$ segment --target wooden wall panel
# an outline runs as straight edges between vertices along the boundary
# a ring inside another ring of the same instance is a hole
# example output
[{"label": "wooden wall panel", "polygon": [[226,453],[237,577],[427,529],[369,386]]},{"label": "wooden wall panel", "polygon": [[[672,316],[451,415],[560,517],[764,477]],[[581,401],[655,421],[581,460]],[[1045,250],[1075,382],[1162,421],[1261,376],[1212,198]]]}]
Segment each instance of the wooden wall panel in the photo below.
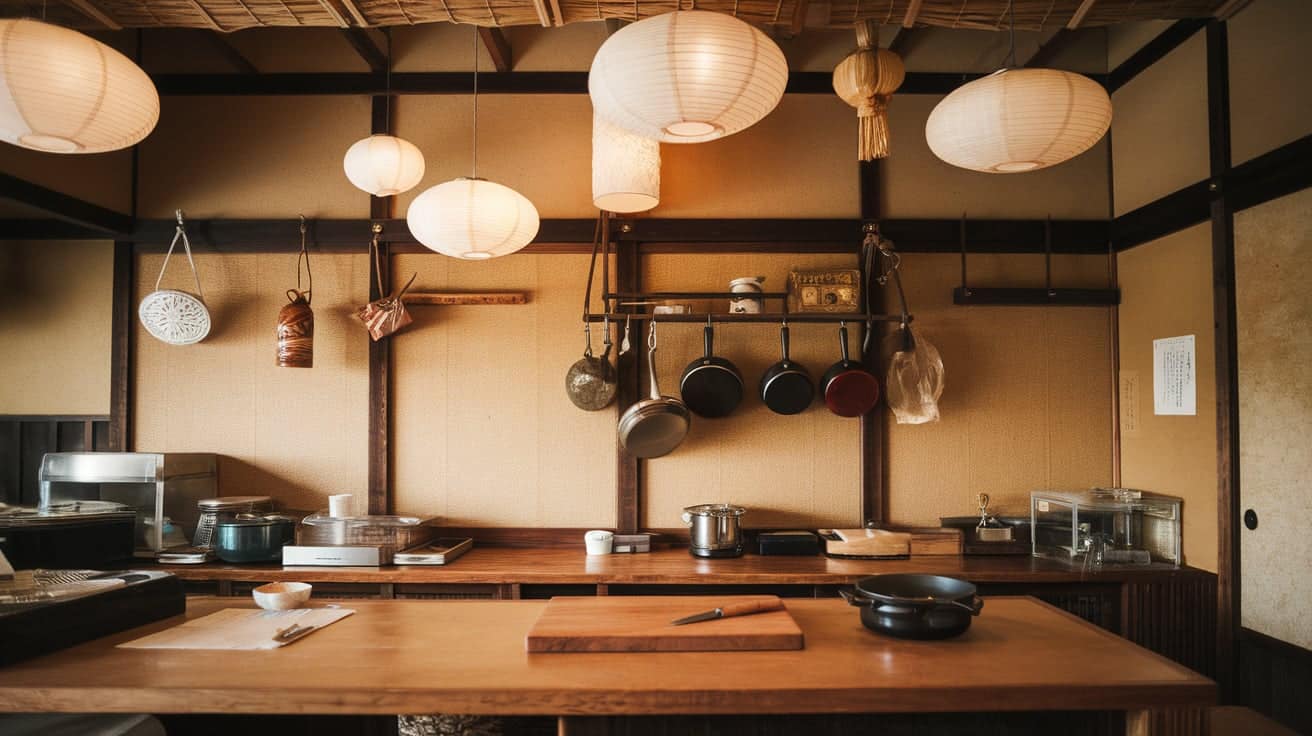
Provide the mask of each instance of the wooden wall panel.
[{"label": "wooden wall panel", "polygon": [[1252,4],[1228,22],[1230,78],[1230,120],[1232,160],[1238,164],[1312,133],[1312,87],[1307,83],[1306,72],[1312,65],[1312,45],[1308,45],[1306,29],[1312,26],[1312,4],[1299,0],[1264,0]]},{"label": "wooden wall panel", "polygon": [[[1217,563],[1217,495],[1215,377],[1210,229],[1205,223],[1118,254],[1118,273],[1123,299],[1119,312],[1119,350],[1121,375],[1132,371],[1138,378],[1138,430],[1121,432],[1121,475],[1123,485],[1183,497],[1183,545],[1187,564],[1215,572]],[[1197,416],[1154,416],[1152,339],[1191,334],[1196,336],[1197,384]]]},{"label": "wooden wall panel", "polygon": [[[368,262],[362,250],[360,255],[312,255],[315,282],[312,306],[315,314],[314,368],[278,368],[275,363],[277,314],[287,300],[283,291],[295,285],[296,255],[201,255],[196,258],[214,324],[210,337],[192,346],[171,346],[158,341],[134,324],[135,370],[133,396],[135,451],[219,452],[219,485],[223,495],[267,494],[275,496],[286,508],[311,510],[326,507],[327,494],[352,493],[366,497],[367,333],[351,312],[367,301]],[[163,255],[138,255],[136,301],[152,289]],[[191,288],[179,269],[166,278],[165,287]]]},{"label": "wooden wall panel", "polygon": [[[960,283],[958,256],[913,254],[903,256],[903,279],[916,331],[938,347],[945,364],[945,388],[940,403],[941,421],[922,425],[897,425],[890,414],[887,429],[887,491],[890,519],[897,524],[936,525],[940,516],[974,514],[976,493],[989,493],[995,512],[1027,515],[1030,491],[1046,488],[1082,489],[1111,481],[1111,369],[1109,309],[1101,308],[960,307],[952,304],[951,290]],[[969,258],[969,283],[978,286],[1042,286],[1044,260],[1039,256],[976,256]],[[1057,256],[1053,264],[1053,283],[1073,287],[1105,287],[1108,281],[1105,256]],[[895,297],[886,291],[885,307],[892,310]]]},{"label": "wooden wall panel", "polygon": [[0,351],[0,414],[108,414],[110,404],[110,361],[113,243],[104,241],[0,242]]},{"label": "wooden wall panel", "polygon": [[[182,207],[190,218],[284,217],[294,221],[298,213],[309,217],[368,217],[368,197],[351,185],[343,173],[342,158],[351,144],[370,133],[370,105],[368,97],[236,97],[164,97],[160,125],[140,146],[139,215],[145,218],[172,218],[175,209]],[[361,233],[361,250],[367,242],[368,233]],[[202,241],[198,233],[192,232],[193,242]]]},{"label": "wooden wall panel", "polygon": [[1187,41],[1118,90],[1112,97],[1115,112],[1112,128],[1116,215],[1122,214],[1208,177],[1208,133],[1205,34],[1197,32]]},{"label": "wooden wall panel", "polygon": [[1307,478],[1312,475],[1312,344],[1312,297],[1306,288],[1312,276],[1307,250],[1312,230],[1312,190],[1305,190],[1235,214],[1235,275],[1238,330],[1240,479],[1240,509],[1255,509],[1259,521],[1256,530],[1241,529],[1242,627],[1312,650],[1312,620],[1301,614],[1309,596],[1299,582],[1312,566],[1312,541],[1305,532],[1306,521],[1312,518],[1312,494],[1307,491]]},{"label": "wooden wall panel", "polygon": [[[507,306],[411,307],[416,322],[393,340],[393,434],[394,506],[399,512],[439,516],[450,526],[613,526],[615,522],[615,410],[585,412],[576,408],[565,394],[564,379],[569,366],[582,355],[581,307],[589,259],[580,255],[516,255],[485,263],[460,261],[438,255],[403,255],[393,258],[393,279],[402,280],[417,272],[416,291],[522,290],[530,293],[528,305]],[[601,330],[594,329],[594,350],[602,351]]]}]

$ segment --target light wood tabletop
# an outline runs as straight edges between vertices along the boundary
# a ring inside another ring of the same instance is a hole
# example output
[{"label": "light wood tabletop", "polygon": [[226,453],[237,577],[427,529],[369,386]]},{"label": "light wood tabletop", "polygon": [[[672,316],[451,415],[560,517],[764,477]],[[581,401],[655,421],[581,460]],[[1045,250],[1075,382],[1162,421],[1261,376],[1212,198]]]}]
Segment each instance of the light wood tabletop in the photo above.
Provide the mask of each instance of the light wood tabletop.
[{"label": "light wood tabletop", "polygon": [[[1052,710],[1115,710],[1208,705],[1215,702],[1215,684],[1209,679],[1033,598],[991,597],[969,631],[957,639],[935,642],[900,641],[875,634],[861,626],[858,610],[838,600],[787,600],[786,606],[806,635],[801,651],[592,653],[526,653],[525,636],[546,605],[544,601],[343,601],[357,613],[281,649],[265,651],[126,650],[115,645],[181,622],[180,616],[0,670],[0,711],[203,713],[308,713],[341,714],[450,713],[578,715],[631,714],[838,713]],[[187,619],[250,602],[199,597],[188,602]]]}]

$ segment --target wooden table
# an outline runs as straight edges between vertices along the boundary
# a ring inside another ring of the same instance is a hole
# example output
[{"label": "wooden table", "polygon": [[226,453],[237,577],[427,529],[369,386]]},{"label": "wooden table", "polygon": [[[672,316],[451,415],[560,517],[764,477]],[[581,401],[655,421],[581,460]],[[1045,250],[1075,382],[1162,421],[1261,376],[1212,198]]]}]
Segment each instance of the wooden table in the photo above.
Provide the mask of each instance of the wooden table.
[{"label": "wooden table", "polygon": [[[174,618],[0,670],[0,711],[203,713],[305,713],[340,714],[446,713],[582,715],[956,712],[960,711],[1127,710],[1212,705],[1217,693],[1209,679],[1033,598],[993,596],[966,636],[943,642],[900,641],[879,636],[861,627],[858,611],[837,600],[788,600],[786,605],[806,634],[806,648],[802,651],[609,654],[527,654],[523,638],[546,604],[538,601],[350,601],[356,614],[283,649],[257,652],[118,649],[115,645],[180,622]],[[231,599],[198,598],[188,601],[188,619],[244,603]]]}]

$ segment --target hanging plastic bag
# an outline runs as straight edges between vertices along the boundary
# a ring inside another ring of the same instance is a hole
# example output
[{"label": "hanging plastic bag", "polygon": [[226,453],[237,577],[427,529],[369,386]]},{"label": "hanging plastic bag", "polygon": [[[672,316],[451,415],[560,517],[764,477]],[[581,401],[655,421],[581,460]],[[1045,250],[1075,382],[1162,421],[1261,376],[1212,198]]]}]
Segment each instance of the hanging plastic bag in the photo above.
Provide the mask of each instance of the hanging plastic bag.
[{"label": "hanging plastic bag", "polygon": [[898,424],[921,424],[938,421],[940,417],[938,403],[944,387],[944,366],[938,350],[921,335],[913,335],[909,325],[901,325],[885,338],[884,351],[889,357],[886,375],[886,400]]}]

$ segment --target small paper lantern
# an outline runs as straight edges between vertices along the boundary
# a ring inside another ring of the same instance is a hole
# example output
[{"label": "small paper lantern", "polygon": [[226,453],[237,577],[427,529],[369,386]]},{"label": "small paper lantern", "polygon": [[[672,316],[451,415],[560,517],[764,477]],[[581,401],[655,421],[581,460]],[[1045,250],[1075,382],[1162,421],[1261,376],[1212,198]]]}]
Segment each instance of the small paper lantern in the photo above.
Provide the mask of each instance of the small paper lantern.
[{"label": "small paper lantern", "polygon": [[1113,107],[1105,88],[1080,74],[1048,69],[1007,69],[968,83],[949,94],[932,111],[926,123],[926,139],[934,154],[951,165],[987,173],[1017,173],[1045,168],[1073,158],[1095,145],[1110,127]]},{"label": "small paper lantern", "polygon": [[595,55],[589,75],[589,91],[596,114],[616,125],[638,135],[669,143],[697,143],[725,137],[751,126],[771,112],[782,98],[788,79],[787,61],[777,45],[759,30],[723,12],[673,11],[633,23],[612,34]]},{"label": "small paper lantern", "polygon": [[391,196],[410,190],[420,182],[425,172],[425,162],[421,151],[413,144],[406,140],[392,136],[378,134],[359,140],[350,147],[345,155],[343,163],[345,174],[354,186],[375,196]]},{"label": "small paper lantern", "polygon": [[33,19],[0,19],[0,140],[30,149],[54,153],[96,153],[129,148],[142,140],[153,130],[159,118],[160,104],[156,89],[147,74],[123,54],[84,34]]},{"label": "small paper lantern", "polygon": [[594,114],[592,136],[592,194],[594,204],[598,209],[616,213],[633,213],[653,209],[659,202],[660,178],[660,153],[658,141],[633,134],[608,122]]},{"label": "small paper lantern", "polygon": [[857,109],[859,124],[858,159],[864,161],[887,157],[889,152],[889,140],[886,108],[890,97],[904,81],[905,71],[901,58],[891,50],[877,48],[876,27],[871,22],[857,25],[858,49],[847,56],[834,69],[832,80],[833,88],[840,98]]},{"label": "small paper lantern", "polygon": [[522,249],[533,240],[539,230],[539,215],[533,204],[525,197],[509,187],[482,179],[459,178],[429,188],[413,200],[407,211],[407,224],[414,237],[427,248],[449,256],[470,260],[482,260],[509,254]]}]

